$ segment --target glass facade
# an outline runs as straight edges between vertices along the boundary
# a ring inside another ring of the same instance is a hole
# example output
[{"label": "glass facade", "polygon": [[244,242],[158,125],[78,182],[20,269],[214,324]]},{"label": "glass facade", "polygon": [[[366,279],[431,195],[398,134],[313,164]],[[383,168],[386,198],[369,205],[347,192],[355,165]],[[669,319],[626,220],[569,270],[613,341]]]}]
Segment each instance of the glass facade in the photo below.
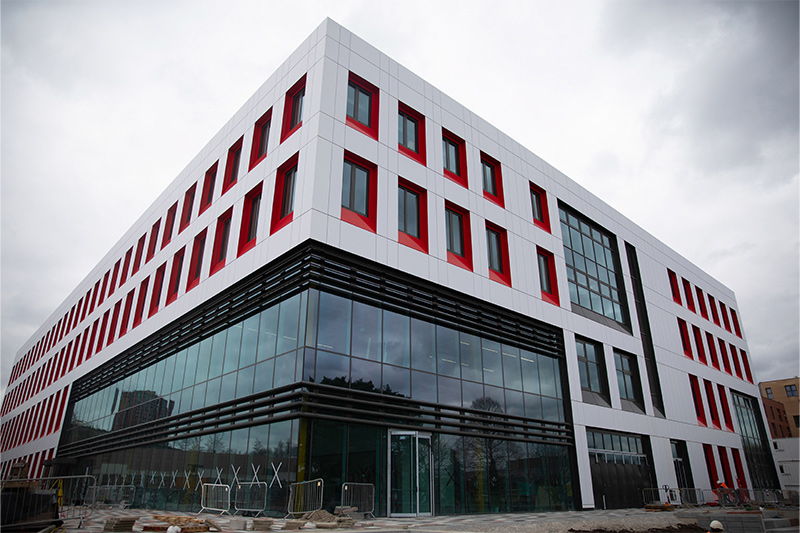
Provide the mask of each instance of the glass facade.
[{"label": "glass facade", "polygon": [[584,217],[561,206],[559,211],[570,295],[570,299],[573,304],[621,324],[627,325],[629,321],[625,300],[620,264],[615,237]]},{"label": "glass facade", "polygon": [[[562,390],[566,369],[561,359],[329,293],[308,289],[195,342],[80,399],[72,406],[62,443],[66,452],[128,435],[142,445],[81,458],[77,469],[97,475],[99,485],[130,484],[138,486],[136,505],[170,509],[198,509],[201,483],[265,482],[270,484],[266,510],[279,515],[285,508],[288,483],[322,477],[325,483],[324,508],[340,504],[342,482],[374,483],[376,487],[376,513],[385,514],[389,508],[387,480],[390,466],[396,467],[389,445],[387,424],[369,424],[379,417],[371,406],[336,406],[339,398],[365,394],[415,412],[413,421],[395,420],[395,427],[418,427],[430,435],[431,496],[436,514],[573,509],[571,438],[564,437],[568,419]],[[315,408],[291,403],[280,413],[274,407],[283,393],[300,389],[293,401],[304,401],[315,394],[336,400],[319,400],[324,418],[302,416]],[[444,433],[436,431],[447,425],[425,414],[468,416],[484,422]],[[160,433],[149,429],[185,419],[181,428]],[[518,437],[518,425],[539,433],[535,440]],[[346,415],[364,419],[363,423],[334,419]]]},{"label": "glass facade", "polygon": [[767,436],[762,420],[762,415],[759,408],[759,401],[752,397],[731,390],[731,396],[739,425],[746,462],[751,476],[754,489],[780,487],[774,463]]}]

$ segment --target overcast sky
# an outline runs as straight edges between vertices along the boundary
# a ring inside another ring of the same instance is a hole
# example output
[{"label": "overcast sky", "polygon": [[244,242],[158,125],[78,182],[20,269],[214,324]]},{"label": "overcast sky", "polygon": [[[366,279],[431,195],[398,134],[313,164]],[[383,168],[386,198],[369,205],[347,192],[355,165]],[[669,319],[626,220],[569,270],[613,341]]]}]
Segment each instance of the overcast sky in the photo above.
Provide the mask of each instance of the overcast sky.
[{"label": "overcast sky", "polygon": [[798,141],[798,2],[758,2],[496,1],[231,1],[2,1],[2,98],[1,191],[2,211],[2,385],[3,392],[17,351],[206,143],[327,15],[511,136],[732,289],[736,294],[758,380],[798,376]]}]

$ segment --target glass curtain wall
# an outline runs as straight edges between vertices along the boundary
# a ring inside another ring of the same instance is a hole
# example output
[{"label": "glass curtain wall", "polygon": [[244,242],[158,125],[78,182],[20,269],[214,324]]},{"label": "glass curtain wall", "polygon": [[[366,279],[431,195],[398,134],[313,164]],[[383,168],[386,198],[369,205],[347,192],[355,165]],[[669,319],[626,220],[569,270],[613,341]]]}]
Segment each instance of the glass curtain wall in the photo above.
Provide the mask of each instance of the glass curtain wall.
[{"label": "glass curtain wall", "polygon": [[[142,424],[258,394],[300,381],[305,381],[485,412],[488,420],[508,414],[548,422],[569,422],[562,389],[565,367],[559,359],[324,292],[310,290],[294,296],[211,335],[78,401],[72,408],[63,443],[74,443],[106,434],[131,431]],[[266,509],[277,515],[285,509],[288,483],[323,477],[325,484],[324,509],[340,504],[342,482],[373,483],[376,489],[376,515],[387,512],[387,427],[304,417],[299,412],[293,420],[193,435],[190,428],[170,442],[107,453],[81,460],[78,469],[98,476],[99,486],[135,486],[135,506],[181,510],[198,509],[201,483],[265,483]],[[571,446],[494,438],[489,422],[472,436],[431,433],[434,508],[437,514],[573,509]]]}]

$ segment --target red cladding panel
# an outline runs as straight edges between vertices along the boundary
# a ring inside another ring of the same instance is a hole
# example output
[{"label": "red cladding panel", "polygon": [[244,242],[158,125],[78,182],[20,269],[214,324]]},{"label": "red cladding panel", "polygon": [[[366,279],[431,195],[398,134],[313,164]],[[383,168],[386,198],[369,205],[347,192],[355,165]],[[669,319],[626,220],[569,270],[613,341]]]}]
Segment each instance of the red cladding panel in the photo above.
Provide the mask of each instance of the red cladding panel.
[{"label": "red cladding panel", "polygon": [[177,213],[177,209],[178,205],[177,200],[168,210],[162,238],[162,243],[161,248],[163,249],[171,240],[173,234],[174,224]]},{"label": "red cladding panel", "polygon": [[703,405],[701,393],[697,377],[689,374],[690,385],[698,424],[704,427],[707,426],[705,413]]}]

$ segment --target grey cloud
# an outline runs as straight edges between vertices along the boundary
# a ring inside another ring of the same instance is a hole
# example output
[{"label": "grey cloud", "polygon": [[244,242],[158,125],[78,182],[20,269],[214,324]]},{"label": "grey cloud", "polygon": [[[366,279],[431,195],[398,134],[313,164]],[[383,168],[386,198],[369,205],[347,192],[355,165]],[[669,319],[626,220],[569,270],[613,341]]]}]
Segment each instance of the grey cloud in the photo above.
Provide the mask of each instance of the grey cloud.
[{"label": "grey cloud", "polygon": [[[725,2],[721,3],[649,2],[610,2],[606,14],[605,45],[619,54],[650,53],[664,62],[664,69],[676,69],[672,86],[664,89],[651,108],[650,142],[655,145],[672,138],[684,142],[691,156],[693,165],[711,179],[732,170],[748,168],[752,171],[741,175],[766,183],[787,182],[798,172],[797,149],[800,112],[799,74],[798,2]],[[768,174],[758,172],[757,166],[773,158],[774,171]]]}]

